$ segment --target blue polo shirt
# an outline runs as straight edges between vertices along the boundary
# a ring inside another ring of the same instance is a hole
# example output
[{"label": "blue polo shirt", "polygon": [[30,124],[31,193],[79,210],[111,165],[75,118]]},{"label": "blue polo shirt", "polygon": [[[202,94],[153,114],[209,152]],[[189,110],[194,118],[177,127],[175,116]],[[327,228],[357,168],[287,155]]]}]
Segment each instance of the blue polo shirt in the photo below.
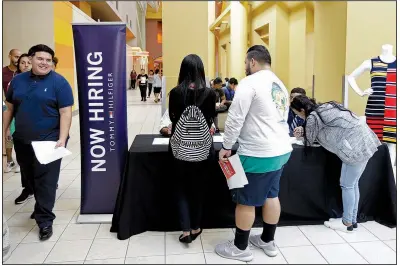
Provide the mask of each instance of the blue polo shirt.
[{"label": "blue polo shirt", "polygon": [[59,139],[60,127],[60,116],[59,109],[66,107],[73,106],[74,102],[72,89],[67,80],[58,73],[52,71],[44,76],[37,76],[30,72],[26,72],[15,76],[10,85],[6,95],[7,102],[12,103],[14,107],[15,126],[16,128],[13,138],[29,145],[33,141],[56,141]]},{"label": "blue polo shirt", "polygon": [[230,101],[234,101],[233,100],[235,94],[235,91],[229,88],[225,87],[224,89],[225,97],[226,95],[226,100]]}]

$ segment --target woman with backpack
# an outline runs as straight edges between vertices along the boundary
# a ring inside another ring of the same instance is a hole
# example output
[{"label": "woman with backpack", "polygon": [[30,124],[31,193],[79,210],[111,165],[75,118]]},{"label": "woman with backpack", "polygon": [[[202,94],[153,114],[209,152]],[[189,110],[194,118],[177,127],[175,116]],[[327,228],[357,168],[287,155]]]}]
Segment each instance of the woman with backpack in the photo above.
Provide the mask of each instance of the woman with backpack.
[{"label": "woman with backpack", "polygon": [[365,122],[343,106],[333,101],[322,104],[318,104],[313,100],[304,95],[299,95],[292,100],[291,107],[295,114],[305,120],[304,126],[294,129],[294,137],[300,137],[304,136],[304,143],[307,149],[316,141],[327,150],[337,155],[342,161],[340,184],[342,190],[343,208],[343,217],[339,219],[331,219],[324,223],[326,227],[337,230],[349,233],[358,227],[357,223],[358,205],[360,196],[359,189],[359,181],[366,167],[369,160],[378,149],[381,144],[375,133],[371,130]]},{"label": "woman with backpack", "polygon": [[203,63],[199,56],[192,54],[185,57],[181,64],[177,87],[171,90],[169,98],[169,115],[172,123],[171,136],[169,150],[173,157],[176,171],[176,194],[178,206],[180,223],[183,233],[179,238],[180,242],[189,244],[197,238],[202,232],[201,226],[203,197],[204,192],[202,186],[207,172],[210,155],[214,153],[213,146],[213,140],[210,128],[216,115],[216,110],[215,106],[216,98],[215,92],[206,86],[205,73]]}]

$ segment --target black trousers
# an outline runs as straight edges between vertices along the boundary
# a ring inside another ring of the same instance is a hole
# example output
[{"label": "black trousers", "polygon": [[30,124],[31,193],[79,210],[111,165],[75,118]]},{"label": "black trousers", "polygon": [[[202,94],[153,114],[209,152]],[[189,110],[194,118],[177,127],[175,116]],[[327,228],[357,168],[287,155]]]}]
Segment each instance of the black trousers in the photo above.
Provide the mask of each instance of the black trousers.
[{"label": "black trousers", "polygon": [[139,87],[141,94],[141,98],[146,98],[147,85],[146,87],[146,85],[139,85]]},{"label": "black trousers", "polygon": [[52,225],[55,218],[55,214],[52,211],[54,207],[56,196],[57,185],[59,178],[61,163],[61,159],[45,165],[40,164],[36,158],[31,144],[26,144],[18,140],[14,140],[17,160],[21,168],[21,173],[26,176],[29,183],[33,189],[33,193],[35,197],[36,203],[34,209],[36,224],[37,222],[39,228],[43,228]]},{"label": "black trousers", "polygon": [[131,79],[131,88],[134,89],[135,89],[136,83],[136,79]]},{"label": "black trousers", "polygon": [[175,159],[175,168],[177,172],[176,179],[175,193],[179,214],[179,219],[182,231],[187,231],[199,229],[201,226],[203,202],[204,201],[203,197],[204,193],[202,184],[208,167],[208,161],[198,162],[186,162]]},{"label": "black trousers", "polygon": [[32,188],[30,183],[27,177],[21,169],[20,175],[21,173],[21,182],[22,186],[29,194],[33,194],[33,188]]},{"label": "black trousers", "polygon": [[153,85],[154,84],[150,83],[148,85],[149,92],[148,93],[149,98],[150,97],[152,90]]}]

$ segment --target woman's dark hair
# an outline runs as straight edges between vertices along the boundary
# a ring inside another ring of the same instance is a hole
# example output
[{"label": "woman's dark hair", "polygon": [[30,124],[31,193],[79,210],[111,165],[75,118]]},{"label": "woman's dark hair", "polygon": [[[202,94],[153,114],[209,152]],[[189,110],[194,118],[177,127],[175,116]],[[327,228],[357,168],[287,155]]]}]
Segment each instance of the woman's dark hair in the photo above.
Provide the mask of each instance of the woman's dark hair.
[{"label": "woman's dark hair", "polygon": [[[303,123],[304,133],[304,139],[306,150],[305,148],[306,154],[309,147],[313,144],[307,138],[306,130],[307,118],[312,114],[310,113],[315,112],[315,115],[319,117],[323,124],[327,126],[332,126],[331,123],[338,119],[343,119],[340,117],[333,119],[330,123],[326,123],[321,115],[324,112],[333,109],[333,108],[343,112],[350,112],[351,116],[355,117],[353,113],[342,105],[334,101],[330,101],[325,103],[319,104],[316,103],[315,99],[312,99],[304,95],[300,95],[292,99],[291,108],[299,112],[303,110],[305,111],[305,115],[306,117],[304,125]],[[328,105],[331,107],[326,109],[322,110],[317,109],[323,105]]]},{"label": "woman's dark hair", "polygon": [[27,57],[29,60],[29,55],[25,53],[23,54],[19,57],[19,58],[17,62],[17,69],[16,73],[18,74],[22,73],[20,69],[20,63],[22,58]]},{"label": "woman's dark hair", "polygon": [[50,54],[52,58],[53,59],[55,55],[55,51],[46,45],[42,44],[38,44],[30,48],[28,52],[28,55],[33,57],[37,52],[45,52]]},{"label": "woman's dark hair", "polygon": [[203,62],[199,56],[194,54],[190,54],[184,58],[181,64],[180,71],[178,79],[178,85],[182,90],[185,103],[186,99],[187,93],[190,87],[194,86],[194,95],[195,103],[196,105],[197,94],[199,89],[206,88],[205,74]]},{"label": "woman's dark hair", "polygon": [[155,72],[155,74],[159,74],[160,70],[158,69],[156,69]]}]

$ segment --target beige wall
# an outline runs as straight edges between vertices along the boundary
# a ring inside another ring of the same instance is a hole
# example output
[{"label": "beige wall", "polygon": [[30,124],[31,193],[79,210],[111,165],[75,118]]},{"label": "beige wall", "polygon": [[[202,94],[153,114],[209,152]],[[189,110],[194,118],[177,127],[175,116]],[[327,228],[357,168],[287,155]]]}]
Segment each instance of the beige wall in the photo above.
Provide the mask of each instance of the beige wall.
[{"label": "beige wall", "polygon": [[248,49],[248,6],[246,3],[242,3],[238,1],[231,1],[230,26],[231,26],[230,33],[229,58],[228,62],[230,67],[228,74],[224,77],[234,77],[239,80],[245,77],[245,68],[244,66],[245,56]]},{"label": "beige wall", "polygon": [[225,31],[219,36],[218,48],[219,50],[219,71],[218,76],[222,78],[223,79],[226,77],[230,76],[230,59],[231,55],[230,52],[231,48],[230,41],[231,41],[230,36],[230,31],[229,29]]},{"label": "beige wall", "polygon": [[289,67],[289,81],[286,85],[288,90],[290,90],[295,87],[299,87],[306,88],[306,48],[307,44],[306,33],[307,21],[306,8],[304,7],[290,14],[289,35],[290,33],[289,50],[289,58],[290,62]]},{"label": "beige wall", "polygon": [[[167,93],[177,84],[181,62],[186,55],[193,54],[200,56],[205,67],[205,72],[208,73],[208,2],[204,1],[163,1],[163,13],[162,17],[163,23],[163,73],[166,78]],[[179,16],[176,15],[179,9]]]},{"label": "beige wall", "polygon": [[276,15],[276,25],[275,32],[276,30],[275,54],[271,54],[272,61],[272,65],[276,75],[281,79],[285,86],[288,86],[289,78],[289,70],[288,72],[289,66],[289,14],[278,5],[275,5]]},{"label": "beige wall", "polygon": [[[276,46],[273,41],[276,40],[276,33],[275,29],[276,19],[276,12],[274,8],[263,9],[259,9],[251,12],[249,16],[251,18],[250,37],[250,46],[257,45],[263,45],[267,47],[274,61],[273,56],[275,53]],[[260,37],[258,33],[255,30],[267,24],[269,24],[269,29],[270,43],[266,44]],[[255,9],[256,5],[257,7],[261,1],[255,1],[252,5],[252,9]],[[274,62],[272,66],[274,68]]]},{"label": "beige wall", "polygon": [[323,102],[333,100],[342,102],[342,81],[345,71],[346,47],[346,32],[347,10],[347,2],[322,2],[316,1],[314,14],[315,18],[314,32],[315,50],[314,66],[315,80],[315,96],[318,101]]},{"label": "beige wall", "polygon": [[[14,48],[18,48],[23,52],[28,52],[29,48],[37,44],[43,43],[54,49],[54,24],[53,7],[52,2],[42,1],[4,1],[3,6],[3,65],[8,65],[9,63],[8,55],[10,50]],[[41,23],[32,23],[33,21],[39,22]]]},{"label": "beige wall", "polygon": [[306,73],[306,85],[304,88],[309,96],[312,96],[312,90],[314,70],[314,55],[315,51],[314,40],[314,11],[307,7],[306,12],[306,65],[305,69]]},{"label": "beige wall", "polygon": [[[380,55],[381,51],[382,44],[392,44],[394,47],[394,54],[396,54],[396,2],[375,1],[369,2],[350,2],[349,0],[347,10],[347,31],[346,54],[346,74],[348,75],[364,61]],[[367,97],[363,98],[359,96],[349,87],[349,108],[353,111],[360,115],[364,115],[366,105]],[[369,73],[365,73],[357,79],[357,83],[363,91],[371,86]]]},{"label": "beige wall", "polygon": [[[283,82],[288,87],[289,77],[289,70],[288,72],[289,64],[289,15],[280,6],[276,5],[262,7],[266,4],[258,4],[259,0],[251,5],[253,10],[250,15],[252,19],[251,23],[250,40],[251,45],[263,45],[267,47],[270,53],[272,61],[272,69]],[[260,37],[256,30],[266,25],[269,24],[269,44],[266,44]],[[258,9],[254,9],[261,5]]]},{"label": "beige wall", "polygon": [[[213,79],[216,74],[216,59],[215,61],[216,53],[216,38],[213,32],[209,31],[208,32],[208,73],[205,75],[211,78],[209,79]],[[213,1],[208,1],[208,28],[215,20],[215,2]]]}]

